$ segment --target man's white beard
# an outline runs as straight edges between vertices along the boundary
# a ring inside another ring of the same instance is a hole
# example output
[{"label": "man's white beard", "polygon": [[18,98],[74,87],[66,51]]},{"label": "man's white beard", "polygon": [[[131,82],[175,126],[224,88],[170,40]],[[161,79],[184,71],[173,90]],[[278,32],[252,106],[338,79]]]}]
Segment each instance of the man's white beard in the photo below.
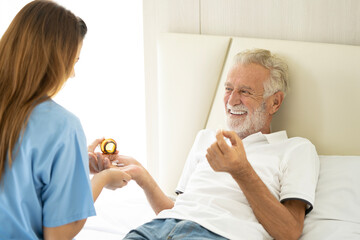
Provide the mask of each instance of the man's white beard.
[{"label": "man's white beard", "polygon": [[242,139],[254,133],[258,132],[265,126],[266,120],[266,104],[264,101],[254,112],[251,116],[247,115],[243,123],[240,123],[244,120],[242,119],[237,119],[233,118],[229,115],[228,110],[231,109],[235,111],[244,111],[249,112],[247,108],[243,105],[229,106],[231,105],[227,104],[226,115],[226,121],[227,127],[231,130],[236,132],[239,136]]}]

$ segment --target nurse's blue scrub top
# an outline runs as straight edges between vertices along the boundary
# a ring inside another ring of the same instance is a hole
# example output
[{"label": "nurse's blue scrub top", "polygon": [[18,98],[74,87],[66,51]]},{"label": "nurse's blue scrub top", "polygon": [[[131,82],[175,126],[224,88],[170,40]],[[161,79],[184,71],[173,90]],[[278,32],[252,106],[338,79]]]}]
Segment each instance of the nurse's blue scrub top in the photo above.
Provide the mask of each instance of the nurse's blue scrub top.
[{"label": "nurse's blue scrub top", "polygon": [[43,239],[43,226],[50,227],[55,227],[86,218],[95,214],[91,187],[89,177],[89,169],[86,139],[82,127],[78,118],[52,100],[37,105],[31,114],[18,152],[10,169],[7,163],[0,184],[0,239]]}]

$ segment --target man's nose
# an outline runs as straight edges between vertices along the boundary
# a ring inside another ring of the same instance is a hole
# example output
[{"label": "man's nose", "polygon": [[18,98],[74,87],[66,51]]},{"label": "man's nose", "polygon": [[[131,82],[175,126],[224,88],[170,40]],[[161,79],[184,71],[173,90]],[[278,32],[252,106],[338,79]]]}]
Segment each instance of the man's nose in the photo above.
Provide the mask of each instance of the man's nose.
[{"label": "man's nose", "polygon": [[241,103],[241,94],[239,92],[235,91],[233,91],[230,96],[228,102],[229,104],[233,106],[238,105]]}]

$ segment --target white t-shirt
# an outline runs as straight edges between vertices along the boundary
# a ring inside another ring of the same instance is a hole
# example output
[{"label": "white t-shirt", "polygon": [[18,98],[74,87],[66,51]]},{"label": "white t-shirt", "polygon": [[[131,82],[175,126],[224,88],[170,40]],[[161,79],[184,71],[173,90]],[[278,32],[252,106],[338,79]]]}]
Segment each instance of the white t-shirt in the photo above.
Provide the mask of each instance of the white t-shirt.
[{"label": "white t-shirt", "polygon": [[[216,141],[216,132],[211,130],[202,130],[198,134],[186,162],[176,191],[184,192],[177,197],[174,207],[159,213],[157,218],[171,218],[191,220],[220,235],[230,239],[272,239],[256,218],[245,196],[238,185],[229,173],[215,172],[210,166],[205,156],[207,148]],[[306,139],[297,137],[288,139],[285,131],[268,134],[256,133],[244,138],[243,142],[248,160],[254,169],[273,195],[280,201],[288,199],[299,199],[308,203],[307,212],[311,211],[314,201],[319,169],[319,160],[314,145]]]}]

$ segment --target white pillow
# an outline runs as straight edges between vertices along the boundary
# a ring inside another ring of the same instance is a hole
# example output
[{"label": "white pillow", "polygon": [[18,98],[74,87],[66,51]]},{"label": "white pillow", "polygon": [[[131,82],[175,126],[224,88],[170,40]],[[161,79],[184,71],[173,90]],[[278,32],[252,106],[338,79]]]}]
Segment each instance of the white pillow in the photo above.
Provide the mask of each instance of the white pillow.
[{"label": "white pillow", "polygon": [[331,240],[360,240],[360,224],[351,222],[332,220],[313,220],[305,220],[305,224],[302,236],[299,240],[324,240],[322,239]]},{"label": "white pillow", "polygon": [[314,207],[313,211],[308,214],[307,218],[320,219],[328,219],[353,222],[356,223],[360,223],[360,156],[320,156],[320,167],[319,178],[316,193]]},{"label": "white pillow", "polygon": [[320,167],[319,178],[315,198],[314,209],[306,216],[303,234],[301,239],[346,239],[360,239],[360,156],[320,156]]}]

